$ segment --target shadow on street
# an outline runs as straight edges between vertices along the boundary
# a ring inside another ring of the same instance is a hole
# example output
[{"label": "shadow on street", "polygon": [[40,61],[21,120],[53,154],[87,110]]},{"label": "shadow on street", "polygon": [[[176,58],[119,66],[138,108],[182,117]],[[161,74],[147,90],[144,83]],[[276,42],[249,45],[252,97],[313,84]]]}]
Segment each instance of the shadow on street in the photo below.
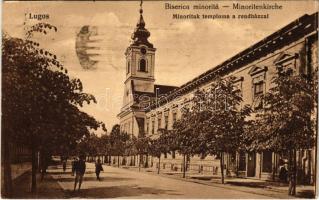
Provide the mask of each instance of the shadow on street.
[{"label": "shadow on street", "polygon": [[[70,175],[73,173],[69,172],[65,172],[61,171],[62,172],[48,172],[48,174],[53,175]],[[84,173],[86,174],[93,174],[96,172],[90,171],[86,172]]]},{"label": "shadow on street", "polygon": [[[143,198],[143,195],[174,195],[178,196],[183,194],[178,193],[174,190],[170,190],[160,189],[153,187],[140,187],[136,184],[126,184],[128,185],[113,186],[109,186],[90,188],[84,188],[79,191],[67,190],[64,191],[64,198],[106,198],[129,197],[139,197]],[[85,176],[91,174],[95,174],[95,171],[86,171],[83,179],[83,183],[88,182],[98,182],[112,183],[116,184],[118,182],[129,181],[134,180],[133,178],[121,177],[113,177],[108,175],[122,174],[118,172],[105,172],[106,177],[102,176],[100,181],[97,180],[95,176]],[[57,176],[54,181],[58,181],[62,183],[69,183],[73,185],[75,176],[71,176],[71,172],[63,172],[63,171],[56,172],[58,171],[48,172],[49,175],[53,175]]]},{"label": "shadow on street", "polygon": [[120,186],[102,187],[96,188],[82,189],[78,192],[68,191],[68,196],[70,197],[91,198],[113,198],[122,197],[141,196],[146,194],[159,195],[167,194],[168,195],[182,195],[178,193],[174,193],[174,190],[165,190],[148,187],[139,187],[136,185],[122,185]]},{"label": "shadow on street", "polygon": [[311,199],[315,198],[315,195],[313,190],[304,190],[299,192],[298,192],[296,196],[298,198],[302,198]]},{"label": "shadow on street", "polygon": [[[98,182],[110,182],[123,181],[134,180],[131,178],[125,178],[121,177],[117,178],[113,177],[101,177],[101,180]],[[64,182],[74,182],[74,177],[60,177],[56,179],[57,181]],[[97,177],[86,177],[84,174],[83,181],[84,183],[88,181],[99,181],[95,178]]]}]

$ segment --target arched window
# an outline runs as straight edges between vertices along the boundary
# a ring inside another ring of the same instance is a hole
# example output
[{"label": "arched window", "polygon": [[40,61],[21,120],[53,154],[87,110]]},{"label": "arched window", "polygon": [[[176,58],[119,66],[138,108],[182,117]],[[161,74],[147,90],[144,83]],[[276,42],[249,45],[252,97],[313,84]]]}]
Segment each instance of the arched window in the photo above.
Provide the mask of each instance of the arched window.
[{"label": "arched window", "polygon": [[128,61],[127,66],[127,74],[130,73],[130,61]]},{"label": "arched window", "polygon": [[142,59],[140,60],[139,71],[144,72],[146,72],[146,60],[144,59]]}]

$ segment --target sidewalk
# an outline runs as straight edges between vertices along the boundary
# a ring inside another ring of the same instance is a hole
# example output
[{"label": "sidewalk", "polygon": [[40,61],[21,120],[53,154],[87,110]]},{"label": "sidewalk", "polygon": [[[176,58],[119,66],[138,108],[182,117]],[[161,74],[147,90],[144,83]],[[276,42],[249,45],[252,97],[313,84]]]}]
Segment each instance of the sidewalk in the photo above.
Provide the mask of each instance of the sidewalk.
[{"label": "sidewalk", "polygon": [[[218,187],[227,188],[233,190],[243,191],[255,194],[259,194],[266,195],[270,197],[283,198],[294,198],[287,195],[288,191],[288,184],[281,183],[277,182],[266,181],[257,179],[237,178],[225,178],[225,184],[221,184],[220,176],[216,175],[203,174],[193,173],[187,173],[186,178],[182,178],[182,172],[166,171],[164,170],[160,171],[160,174],[157,174],[157,169],[153,168],[142,168],[141,166],[140,171],[142,173],[153,174],[155,175],[167,177],[180,180]],[[314,190],[315,190],[314,186],[306,185],[297,185],[297,193],[296,198],[314,198]],[[133,167],[125,166],[121,167],[128,170],[139,171],[139,168],[135,166]]]},{"label": "sidewalk", "polygon": [[37,192],[33,194],[29,191],[31,191],[31,173],[30,171],[25,173],[24,174],[13,181],[13,198],[16,199],[54,199],[69,198],[69,197],[52,177],[50,174],[46,174],[43,181],[40,180],[40,174],[37,174]]}]

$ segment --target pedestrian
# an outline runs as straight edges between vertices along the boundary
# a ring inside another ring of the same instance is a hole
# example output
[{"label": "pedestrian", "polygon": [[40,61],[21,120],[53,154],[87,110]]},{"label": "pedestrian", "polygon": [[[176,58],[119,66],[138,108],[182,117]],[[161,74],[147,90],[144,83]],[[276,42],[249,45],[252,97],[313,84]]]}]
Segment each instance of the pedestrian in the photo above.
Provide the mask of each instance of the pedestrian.
[{"label": "pedestrian", "polygon": [[78,160],[78,159],[77,160],[76,156],[72,162],[72,176],[74,176],[75,172],[75,165]]},{"label": "pedestrian", "polygon": [[286,161],[282,160],[280,160],[279,163],[280,164],[279,169],[279,178],[281,181],[286,183],[288,180],[288,165]]},{"label": "pedestrian", "polygon": [[66,164],[67,160],[65,159],[63,159],[62,162],[63,168],[63,172],[67,171],[66,170]]},{"label": "pedestrian", "polygon": [[102,166],[100,158],[99,160],[98,158],[97,163],[95,163],[95,171],[97,179],[98,180],[100,181],[100,177],[99,176],[101,171],[103,171],[103,167]]},{"label": "pedestrian", "polygon": [[85,156],[82,155],[78,158],[80,159],[76,162],[75,163],[75,178],[74,189],[73,191],[77,190],[76,189],[77,184],[79,181],[78,191],[80,191],[81,186],[83,178],[86,168],[85,159],[84,161],[85,157]]}]

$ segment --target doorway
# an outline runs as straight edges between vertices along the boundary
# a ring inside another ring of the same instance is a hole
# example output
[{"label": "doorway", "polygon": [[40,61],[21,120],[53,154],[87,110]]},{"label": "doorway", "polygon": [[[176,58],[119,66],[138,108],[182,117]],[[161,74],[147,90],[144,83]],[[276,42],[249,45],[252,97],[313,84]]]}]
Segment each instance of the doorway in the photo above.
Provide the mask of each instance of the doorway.
[{"label": "doorway", "polygon": [[249,152],[248,155],[248,160],[247,173],[247,177],[255,177],[256,161],[256,153],[254,152]]}]

